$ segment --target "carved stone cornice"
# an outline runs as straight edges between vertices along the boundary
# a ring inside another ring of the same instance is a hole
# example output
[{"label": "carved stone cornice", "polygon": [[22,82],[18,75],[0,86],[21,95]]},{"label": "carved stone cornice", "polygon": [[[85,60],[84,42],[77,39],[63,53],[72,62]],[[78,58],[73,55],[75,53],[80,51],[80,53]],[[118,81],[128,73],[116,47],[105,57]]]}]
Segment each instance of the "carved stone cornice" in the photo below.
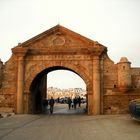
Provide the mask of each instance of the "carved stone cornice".
[{"label": "carved stone cornice", "polygon": [[[57,54],[66,55],[74,55],[78,54],[87,55],[100,56],[105,50],[104,48],[90,47],[74,47],[58,46],[54,46],[56,47],[52,47],[36,48],[32,48],[31,50],[31,47],[28,51],[28,54],[32,54],[36,55],[34,54],[41,55],[59,55]],[[20,50],[17,52],[21,52],[21,53],[25,51],[26,50]]]},{"label": "carved stone cornice", "polygon": [[12,48],[12,53],[19,57],[25,57],[26,53],[27,55],[28,50],[29,49],[21,46],[16,46],[18,47]]}]

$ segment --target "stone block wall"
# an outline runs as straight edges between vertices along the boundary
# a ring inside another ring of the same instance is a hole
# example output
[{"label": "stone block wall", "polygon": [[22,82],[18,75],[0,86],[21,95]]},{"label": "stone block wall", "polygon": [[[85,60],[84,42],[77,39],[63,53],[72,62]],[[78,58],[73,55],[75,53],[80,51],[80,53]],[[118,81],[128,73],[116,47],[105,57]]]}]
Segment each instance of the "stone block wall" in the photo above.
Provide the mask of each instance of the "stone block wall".
[{"label": "stone block wall", "polygon": [[17,80],[17,75],[16,77],[17,71],[17,65],[16,58],[13,57],[13,59],[11,59],[3,65],[2,78],[2,86],[0,88],[0,112],[14,112],[16,104],[15,101],[16,101],[15,96],[16,98],[16,87],[15,89],[17,82],[16,84]]},{"label": "stone block wall", "polygon": [[129,103],[131,100],[140,98],[140,95],[138,94],[119,94],[117,95],[105,95],[104,98],[104,114],[124,114],[129,113],[129,111],[128,107]]},{"label": "stone block wall", "polygon": [[128,90],[124,91],[120,89],[118,82],[118,77],[123,81],[125,77],[121,76],[121,72],[117,72],[120,71],[119,66],[118,68],[116,63],[115,65],[108,57],[105,57],[104,62],[103,79],[104,82],[103,87],[103,110],[104,114],[121,114],[128,113],[128,109],[129,103],[131,100],[140,98],[140,69],[138,68],[130,68],[131,80],[131,86]]},{"label": "stone block wall", "polygon": [[132,86],[131,84],[132,89],[138,90],[139,88],[140,90],[140,68],[131,68],[131,73],[132,77],[131,75],[132,79]]},{"label": "stone block wall", "polygon": [[114,62],[110,60],[106,55],[105,57],[103,67],[103,82],[104,80],[103,85],[104,89],[108,89],[112,88],[111,89],[115,87],[113,86],[117,87],[118,80],[117,77],[118,77],[117,72],[117,67],[114,63]]}]

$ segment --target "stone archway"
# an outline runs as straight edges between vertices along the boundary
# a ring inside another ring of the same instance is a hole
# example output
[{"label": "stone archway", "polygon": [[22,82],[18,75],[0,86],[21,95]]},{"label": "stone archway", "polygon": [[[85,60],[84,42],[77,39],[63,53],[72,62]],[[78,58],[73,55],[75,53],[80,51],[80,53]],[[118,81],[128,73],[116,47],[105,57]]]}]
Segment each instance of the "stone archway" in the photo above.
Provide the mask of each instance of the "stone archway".
[{"label": "stone archway", "polygon": [[[7,110],[12,111],[19,114],[28,113],[29,109],[28,106],[30,91],[30,87],[32,82],[37,75],[43,71],[52,67],[63,67],[71,70],[78,74],[85,82],[87,86],[88,100],[88,114],[90,115],[127,113],[128,109],[129,100],[135,99],[140,97],[139,91],[140,89],[139,78],[137,78],[139,75],[139,68],[131,68],[130,62],[124,57],[116,64],[108,57],[107,52],[107,48],[101,44],[96,41],[91,40],[72,31],[60,25],[57,25],[52,28],[22,43],[19,43],[16,47],[12,48],[12,55],[10,59],[4,64],[0,61],[0,110]],[[120,102],[125,100],[124,105]],[[125,67],[127,69],[122,69]],[[135,85],[135,88],[132,86]],[[115,99],[115,103],[113,99]]]},{"label": "stone archway", "polygon": [[[79,75],[78,73],[71,69],[65,67],[59,66],[52,66],[54,67],[50,67],[43,70],[35,76],[35,77],[31,83],[29,91],[29,96],[28,94],[29,98],[28,103],[27,102],[23,104],[27,104],[27,106],[23,108],[29,107],[27,108],[29,109],[25,109],[27,112],[35,114],[33,113],[39,113],[43,112],[43,108],[42,103],[44,98],[46,98],[44,93],[46,93],[47,85],[47,78],[46,80],[47,76],[46,75],[50,72],[57,70],[67,70],[72,72],[78,75]],[[90,87],[86,85],[87,89],[91,88]],[[83,75],[82,77],[80,76],[82,80],[84,81],[84,79],[82,79]],[[80,73],[80,75],[84,74],[82,73]],[[88,84],[87,80],[86,78],[86,81]],[[89,91],[88,89],[87,91]]]},{"label": "stone archway", "polygon": [[[88,76],[86,72],[82,66],[79,67],[79,65],[77,66],[73,64],[63,63],[62,62],[60,67],[56,61],[56,64],[44,65],[44,67],[38,67],[38,65],[34,65],[34,68],[33,65],[31,65],[32,69],[32,71],[29,67],[28,75],[30,75],[25,81],[25,86],[24,95],[26,100],[24,100],[24,112],[26,113],[30,112],[29,105],[30,107],[29,103],[30,97],[29,99],[30,95],[30,91],[32,84],[37,84],[33,81],[41,81],[41,79],[43,76],[51,71],[61,69],[63,69],[71,71],[75,73],[81,77],[85,83],[87,88],[87,94],[89,98],[88,97],[88,102],[90,102],[89,106],[88,107],[88,114],[89,114],[93,111],[92,104],[92,97],[91,99],[92,94],[91,94],[93,89],[92,88],[92,83],[91,85],[92,81],[91,78]],[[36,69],[36,71],[33,70]]]},{"label": "stone archway", "polygon": [[88,104],[88,115],[97,114],[101,114],[101,96],[103,91],[101,85],[102,72],[101,74],[103,60],[103,56],[106,52],[106,48],[102,45],[96,42],[90,40],[59,25],[57,25],[51,29],[25,42],[12,49],[13,53],[13,57],[15,57],[17,61],[16,60],[17,70],[17,84],[16,105],[15,109],[17,113],[29,113],[28,103],[30,99],[29,100],[30,87],[32,82],[37,75],[47,69],[54,67],[62,67],[73,71],[79,75],[85,82],[87,86]]}]

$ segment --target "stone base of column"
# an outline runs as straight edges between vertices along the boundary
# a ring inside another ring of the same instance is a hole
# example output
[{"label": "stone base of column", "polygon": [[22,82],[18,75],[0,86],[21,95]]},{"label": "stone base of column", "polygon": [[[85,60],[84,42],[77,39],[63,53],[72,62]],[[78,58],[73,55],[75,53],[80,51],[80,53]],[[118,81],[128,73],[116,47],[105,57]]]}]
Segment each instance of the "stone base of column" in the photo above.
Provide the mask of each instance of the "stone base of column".
[{"label": "stone base of column", "polygon": [[100,115],[100,104],[99,106],[98,102],[95,101],[94,104],[94,115]]},{"label": "stone base of column", "polygon": [[88,115],[93,115],[94,114],[93,109],[93,95],[88,95],[88,100],[87,104],[88,108]]}]

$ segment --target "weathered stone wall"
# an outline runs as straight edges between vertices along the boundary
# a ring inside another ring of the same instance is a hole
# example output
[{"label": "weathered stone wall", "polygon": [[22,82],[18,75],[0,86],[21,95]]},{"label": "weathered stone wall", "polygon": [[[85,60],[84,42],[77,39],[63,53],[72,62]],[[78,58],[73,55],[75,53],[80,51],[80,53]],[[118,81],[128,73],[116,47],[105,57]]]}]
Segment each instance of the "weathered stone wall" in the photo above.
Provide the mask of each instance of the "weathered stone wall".
[{"label": "weathered stone wall", "polygon": [[3,67],[2,84],[1,88],[0,89],[0,112],[11,112],[15,110],[16,104],[16,88],[17,84],[16,86],[17,78],[17,64],[16,57],[13,56],[8,62],[7,61]]},{"label": "weathered stone wall", "polygon": [[117,88],[118,84],[118,76],[117,69],[117,65],[113,64],[115,63],[109,59],[108,56],[105,55],[104,57],[103,72],[103,82],[104,80],[103,85],[105,93],[104,91],[105,95],[106,93],[106,89],[112,89]]},{"label": "weathered stone wall", "polygon": [[132,89],[139,90],[140,92],[140,68],[131,68],[131,74],[132,82],[132,86],[131,84]]},{"label": "weathered stone wall", "polygon": [[131,100],[140,98],[140,95],[138,94],[128,94],[130,93],[126,94],[117,94],[117,93],[113,95],[104,95],[104,114],[124,114],[129,113],[129,111],[128,107],[129,103]]},{"label": "weathered stone wall", "polygon": [[[134,99],[140,98],[140,70],[138,67],[137,69],[131,68],[130,70],[128,69],[126,69],[126,73],[124,72],[125,68],[127,68],[127,64],[126,63],[122,64],[119,67],[106,57],[105,56],[104,63],[104,76],[103,81],[104,79],[104,86],[103,105],[103,110],[104,114],[117,114],[128,113],[128,106],[130,101]],[[120,88],[120,84],[118,84],[122,82],[126,85],[125,90]],[[130,74],[131,76],[131,82],[130,82]],[[117,81],[120,80],[120,82]],[[130,87],[130,83],[131,83],[131,85]],[[120,71],[122,70],[123,72]],[[127,86],[128,84],[129,86]],[[127,76],[124,76],[125,75]]]}]

